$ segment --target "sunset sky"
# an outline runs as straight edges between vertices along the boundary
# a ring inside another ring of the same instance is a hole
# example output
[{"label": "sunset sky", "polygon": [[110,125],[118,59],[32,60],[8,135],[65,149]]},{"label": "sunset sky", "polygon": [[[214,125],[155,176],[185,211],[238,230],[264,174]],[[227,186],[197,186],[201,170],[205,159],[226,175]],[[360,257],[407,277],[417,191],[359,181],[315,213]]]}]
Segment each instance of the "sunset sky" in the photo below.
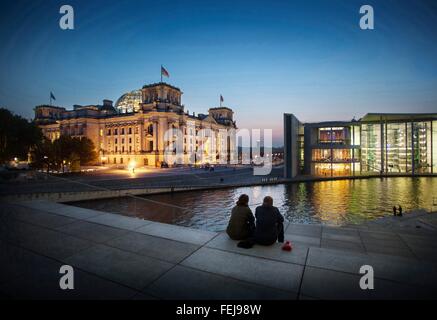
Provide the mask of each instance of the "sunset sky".
[{"label": "sunset sky", "polygon": [[[224,104],[234,110],[238,126],[244,128],[272,128],[274,132],[274,145],[282,145],[282,116],[284,112],[293,113],[303,122],[358,119],[367,112],[437,112],[437,1],[410,0],[358,1],[353,0],[283,1],[189,1],[106,1],[5,0],[0,2],[0,106],[32,119],[34,106],[48,103],[50,91],[57,97],[56,105],[71,108],[73,104],[96,104],[107,98],[115,101],[124,93],[160,80],[160,64],[164,65],[171,75],[167,82],[184,90],[183,103],[190,112],[203,113],[219,104],[220,93],[224,98]],[[64,31],[59,28],[59,8],[64,4],[71,4],[75,11],[75,30]],[[375,30],[361,30],[359,9],[362,4],[371,4],[375,11]]]}]

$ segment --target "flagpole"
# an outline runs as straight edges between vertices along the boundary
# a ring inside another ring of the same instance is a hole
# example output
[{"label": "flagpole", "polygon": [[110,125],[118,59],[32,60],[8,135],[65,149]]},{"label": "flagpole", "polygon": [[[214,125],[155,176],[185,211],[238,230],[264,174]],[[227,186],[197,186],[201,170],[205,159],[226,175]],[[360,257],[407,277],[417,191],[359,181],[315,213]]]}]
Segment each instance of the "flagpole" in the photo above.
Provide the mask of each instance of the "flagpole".
[{"label": "flagpole", "polygon": [[161,67],[161,71],[160,69],[161,79],[161,84],[162,82],[162,64]]},{"label": "flagpole", "polygon": [[52,106],[52,95],[50,92],[50,106]]}]

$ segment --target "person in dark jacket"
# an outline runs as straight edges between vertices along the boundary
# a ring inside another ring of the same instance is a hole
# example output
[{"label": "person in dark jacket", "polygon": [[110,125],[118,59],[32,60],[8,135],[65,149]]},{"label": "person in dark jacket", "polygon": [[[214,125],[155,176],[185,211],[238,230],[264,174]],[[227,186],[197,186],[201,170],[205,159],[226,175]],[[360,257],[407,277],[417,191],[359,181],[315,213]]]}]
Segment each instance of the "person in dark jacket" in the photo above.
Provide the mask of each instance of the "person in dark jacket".
[{"label": "person in dark jacket", "polygon": [[398,212],[399,212],[398,216],[402,216],[403,214],[403,210],[401,206],[399,204],[399,207]]},{"label": "person in dark jacket", "polygon": [[232,210],[231,217],[227,227],[226,231],[230,238],[234,240],[244,240],[250,238],[253,234],[255,227],[255,219],[251,210],[248,205],[249,201],[249,197],[245,194],[244,194],[239,197],[235,207]]},{"label": "person in dark jacket", "polygon": [[255,212],[256,222],[256,227],[254,237],[255,243],[262,245],[273,245],[276,241],[283,242],[284,240],[284,229],[283,225],[284,219],[277,208],[273,206],[273,199],[268,196],[264,198],[262,206],[257,207]]}]

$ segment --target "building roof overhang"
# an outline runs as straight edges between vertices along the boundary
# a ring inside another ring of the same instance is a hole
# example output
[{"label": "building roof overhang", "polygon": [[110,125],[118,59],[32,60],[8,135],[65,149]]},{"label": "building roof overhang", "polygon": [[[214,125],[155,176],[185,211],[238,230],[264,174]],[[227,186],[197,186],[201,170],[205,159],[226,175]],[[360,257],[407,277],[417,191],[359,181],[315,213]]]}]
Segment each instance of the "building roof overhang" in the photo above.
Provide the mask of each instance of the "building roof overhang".
[{"label": "building roof overhang", "polygon": [[368,113],[359,120],[363,122],[385,121],[397,121],[420,120],[437,120],[437,113]]}]

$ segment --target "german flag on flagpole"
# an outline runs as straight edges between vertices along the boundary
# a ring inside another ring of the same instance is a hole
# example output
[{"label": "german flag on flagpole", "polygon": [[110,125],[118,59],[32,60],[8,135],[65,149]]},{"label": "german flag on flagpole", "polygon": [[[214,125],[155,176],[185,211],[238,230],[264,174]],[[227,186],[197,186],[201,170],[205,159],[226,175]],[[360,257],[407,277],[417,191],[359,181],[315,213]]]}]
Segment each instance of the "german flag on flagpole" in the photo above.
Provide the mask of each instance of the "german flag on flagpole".
[{"label": "german flag on flagpole", "polygon": [[52,106],[52,100],[56,100],[56,99],[53,93],[51,91],[50,93],[50,106]]},{"label": "german flag on flagpole", "polygon": [[167,70],[161,65],[161,83],[162,81],[162,77],[164,76],[168,78],[170,77],[170,76]]},{"label": "german flag on flagpole", "polygon": [[222,103],[224,102],[224,99],[222,95],[220,95],[220,107],[222,107]]}]

